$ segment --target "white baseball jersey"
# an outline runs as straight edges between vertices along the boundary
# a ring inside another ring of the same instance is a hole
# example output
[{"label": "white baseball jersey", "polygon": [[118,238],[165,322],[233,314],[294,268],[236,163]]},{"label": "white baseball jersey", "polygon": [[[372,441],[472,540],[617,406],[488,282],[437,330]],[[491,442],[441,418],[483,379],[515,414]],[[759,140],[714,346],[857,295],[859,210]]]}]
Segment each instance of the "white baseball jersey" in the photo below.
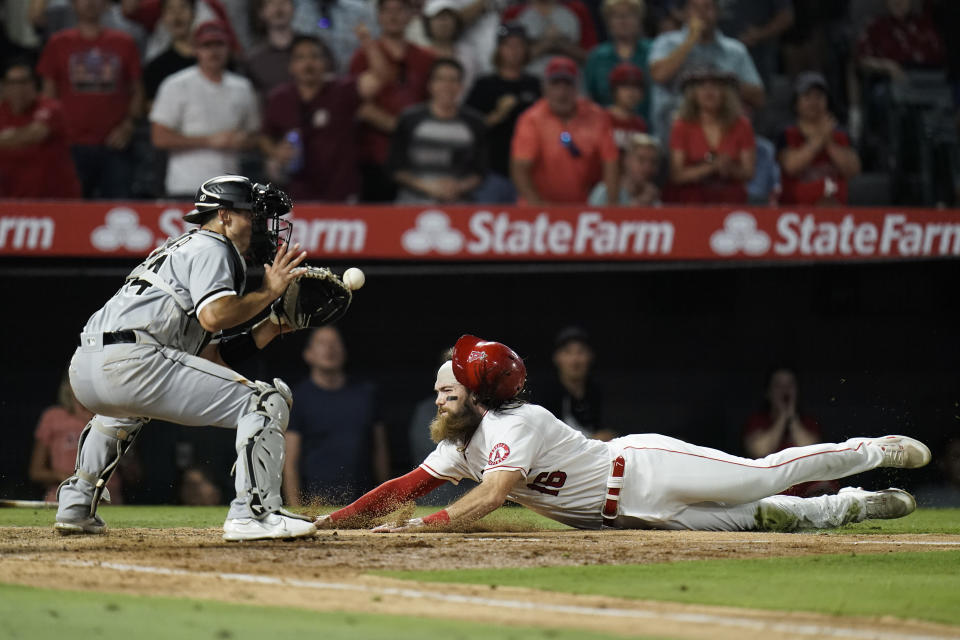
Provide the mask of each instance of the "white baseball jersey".
[{"label": "white baseball jersey", "polygon": [[204,306],[219,298],[230,295],[242,295],[246,276],[245,263],[233,244],[225,236],[201,228],[170,240],[150,254],[128,277],[124,285],[101,309],[92,315],[84,328],[84,333],[94,333],[139,330],[147,333],[161,345],[196,355],[210,337],[196,317]]},{"label": "white baseball jersey", "polygon": [[590,439],[557,419],[548,410],[536,405],[526,404],[517,408],[487,413],[466,447],[461,451],[455,443],[442,441],[420,466],[434,477],[456,483],[464,477],[481,483],[483,474],[500,471],[520,471],[524,478],[508,495],[509,499],[547,517],[574,527],[592,529],[600,528],[602,521],[601,513],[611,464],[610,449],[606,443]]}]

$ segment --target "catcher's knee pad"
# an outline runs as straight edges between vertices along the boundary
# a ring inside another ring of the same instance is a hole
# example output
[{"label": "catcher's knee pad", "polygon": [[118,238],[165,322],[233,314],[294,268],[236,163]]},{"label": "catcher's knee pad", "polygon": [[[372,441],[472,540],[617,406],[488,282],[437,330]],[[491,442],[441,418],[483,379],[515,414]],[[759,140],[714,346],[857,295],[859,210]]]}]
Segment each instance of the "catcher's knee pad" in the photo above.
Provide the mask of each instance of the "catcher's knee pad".
[{"label": "catcher's knee pad", "polygon": [[280,511],[282,504],[281,488],[285,451],[284,435],[289,419],[289,414],[292,403],[292,394],[288,386],[279,378],[275,378],[272,384],[256,381],[256,388],[248,404],[248,412],[239,420],[236,445],[238,455],[237,468],[237,484],[238,498],[249,498],[250,507],[256,517]]}]

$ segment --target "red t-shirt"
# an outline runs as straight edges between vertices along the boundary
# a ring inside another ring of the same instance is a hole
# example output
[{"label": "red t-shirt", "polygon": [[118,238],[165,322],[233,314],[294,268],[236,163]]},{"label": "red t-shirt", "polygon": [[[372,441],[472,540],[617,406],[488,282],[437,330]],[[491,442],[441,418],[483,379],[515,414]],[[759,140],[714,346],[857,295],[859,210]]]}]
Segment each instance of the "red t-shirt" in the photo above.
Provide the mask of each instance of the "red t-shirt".
[{"label": "red t-shirt", "polygon": [[[430,51],[408,42],[402,58],[393,58],[382,42],[377,43],[393,68],[394,74],[394,81],[383,86],[374,101],[376,105],[393,115],[399,116],[407,107],[426,101],[428,97],[427,91],[428,75],[435,57]],[[387,160],[390,144],[390,136],[370,126],[362,126],[361,130],[360,145],[360,157],[363,162],[383,165]],[[355,52],[350,64],[350,75],[358,76],[369,68],[366,52],[361,48]]]},{"label": "red t-shirt", "polygon": [[331,202],[342,202],[359,193],[356,113],[360,100],[355,81],[351,79],[338,79],[327,83],[309,103],[303,103],[294,83],[283,84],[274,89],[268,98],[263,126],[264,133],[275,139],[284,138],[290,131],[297,130],[302,140],[304,157],[303,169],[292,177],[287,189],[294,200],[317,200]]},{"label": "red t-shirt", "polygon": [[[755,149],[754,133],[749,120],[744,116],[740,116],[724,134],[716,148],[711,148],[699,122],[693,122],[678,118],[674,121],[670,137],[670,149],[684,151],[684,166],[690,166],[700,164],[721,153],[737,160],[743,151]],[[712,177],[702,182],[681,185],[675,184],[669,185],[664,194],[665,201],[684,203],[696,203],[711,204],[715,203],[740,204],[747,202],[746,182]]]},{"label": "red t-shirt", "polygon": [[47,138],[39,143],[15,149],[0,149],[0,197],[29,198],[80,198],[82,194],[67,143],[63,111],[58,101],[40,96],[29,110],[16,115],[5,102],[0,102],[0,132],[8,129],[25,127],[34,122],[44,123],[50,129]]},{"label": "red t-shirt", "polygon": [[608,113],[610,117],[613,132],[614,140],[618,148],[622,150],[627,148],[631,134],[638,133],[645,133],[649,130],[645,120],[641,115],[632,114],[626,118],[623,118],[609,110]]},{"label": "red t-shirt", "polygon": [[[785,171],[781,172],[782,192],[780,199],[781,204],[796,204],[815,205],[823,198],[833,198],[842,204],[846,204],[848,192],[847,182],[834,165],[827,151],[823,148],[807,168],[796,175],[790,175]],[[782,134],[778,143],[778,152],[787,148],[800,148],[806,144],[806,138],[796,125],[790,125]],[[850,146],[849,138],[845,132],[838,128],[832,134],[833,143],[846,147]]]},{"label": "red t-shirt", "polygon": [[141,76],[139,52],[132,37],[119,30],[105,29],[94,39],[85,39],[77,28],[56,32],[44,47],[37,69],[39,74],[55,84],[58,99],[63,103],[69,144],[98,145],[103,144],[107,134],[127,117],[134,86]]}]

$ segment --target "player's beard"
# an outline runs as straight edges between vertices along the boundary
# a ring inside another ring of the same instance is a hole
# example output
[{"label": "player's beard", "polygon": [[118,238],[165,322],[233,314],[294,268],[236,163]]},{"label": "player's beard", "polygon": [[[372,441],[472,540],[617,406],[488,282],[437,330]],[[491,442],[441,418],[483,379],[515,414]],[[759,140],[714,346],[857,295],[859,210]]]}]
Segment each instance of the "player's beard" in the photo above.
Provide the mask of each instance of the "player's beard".
[{"label": "player's beard", "polygon": [[448,440],[455,443],[465,444],[479,425],[482,417],[476,410],[466,404],[456,413],[448,411],[442,413],[439,409],[437,414],[430,424],[430,435],[433,442],[438,444],[444,440]]}]

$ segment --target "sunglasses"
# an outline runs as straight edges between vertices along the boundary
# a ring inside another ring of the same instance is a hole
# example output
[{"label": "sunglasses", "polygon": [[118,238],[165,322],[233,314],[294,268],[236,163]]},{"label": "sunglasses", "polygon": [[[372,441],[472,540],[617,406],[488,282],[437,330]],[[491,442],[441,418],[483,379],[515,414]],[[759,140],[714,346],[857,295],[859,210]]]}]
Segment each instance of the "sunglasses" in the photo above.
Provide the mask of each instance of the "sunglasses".
[{"label": "sunglasses", "polygon": [[581,157],[582,153],[572,139],[571,135],[567,130],[560,133],[560,142],[568,151],[572,157],[577,158]]}]

